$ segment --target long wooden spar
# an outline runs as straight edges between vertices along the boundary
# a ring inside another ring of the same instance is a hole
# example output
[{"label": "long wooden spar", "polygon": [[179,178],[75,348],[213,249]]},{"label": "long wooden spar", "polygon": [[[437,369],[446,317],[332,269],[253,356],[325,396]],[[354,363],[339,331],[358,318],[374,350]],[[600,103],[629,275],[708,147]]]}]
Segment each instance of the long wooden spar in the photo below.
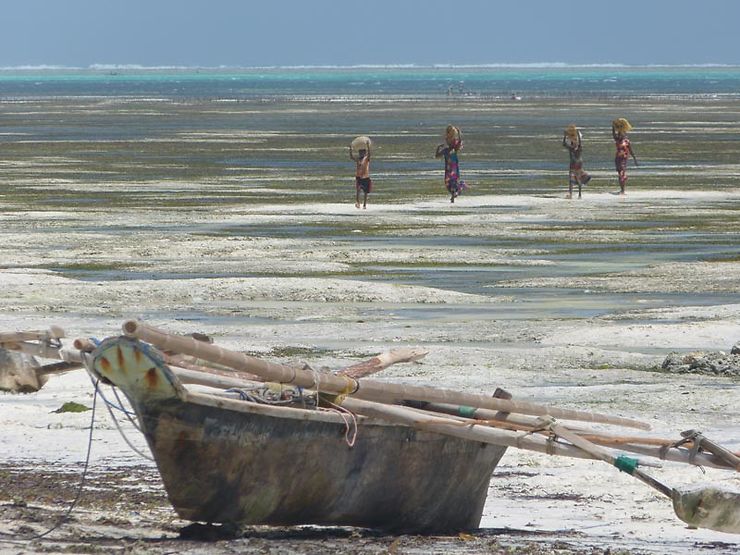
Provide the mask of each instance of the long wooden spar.
[{"label": "long wooden spar", "polygon": [[388,403],[397,403],[408,400],[465,405],[513,413],[541,416],[551,416],[558,419],[601,423],[650,430],[649,424],[631,419],[584,411],[565,409],[521,401],[514,401],[436,388],[398,384],[391,384],[365,378],[361,379],[288,367],[262,360],[245,354],[232,351],[188,337],[173,335],[136,320],[128,320],[123,325],[123,335],[137,338],[160,348],[194,356],[241,371],[253,373],[268,381],[290,384],[336,395],[348,395],[355,398]]}]

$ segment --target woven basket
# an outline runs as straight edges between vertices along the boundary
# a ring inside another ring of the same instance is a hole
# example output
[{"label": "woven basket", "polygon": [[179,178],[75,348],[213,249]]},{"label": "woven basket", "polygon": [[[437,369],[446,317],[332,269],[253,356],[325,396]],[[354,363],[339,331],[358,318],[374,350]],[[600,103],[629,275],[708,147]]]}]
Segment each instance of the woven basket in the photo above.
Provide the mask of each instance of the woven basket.
[{"label": "woven basket", "polygon": [[366,136],[357,136],[351,143],[351,147],[353,151],[357,152],[360,150],[368,150],[372,142],[370,138]]},{"label": "woven basket", "polygon": [[624,118],[616,118],[612,123],[613,128],[619,133],[624,134],[632,130],[633,128],[629,121]]}]

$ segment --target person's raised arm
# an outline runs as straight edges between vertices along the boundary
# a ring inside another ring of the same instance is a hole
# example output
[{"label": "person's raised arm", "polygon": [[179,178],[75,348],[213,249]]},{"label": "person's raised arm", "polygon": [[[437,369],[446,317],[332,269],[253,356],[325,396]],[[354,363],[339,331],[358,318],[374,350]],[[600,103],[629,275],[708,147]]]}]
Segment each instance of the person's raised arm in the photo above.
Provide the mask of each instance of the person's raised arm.
[{"label": "person's raised arm", "polygon": [[350,145],[349,150],[349,155],[350,159],[356,162],[357,160],[354,155],[352,147]]}]

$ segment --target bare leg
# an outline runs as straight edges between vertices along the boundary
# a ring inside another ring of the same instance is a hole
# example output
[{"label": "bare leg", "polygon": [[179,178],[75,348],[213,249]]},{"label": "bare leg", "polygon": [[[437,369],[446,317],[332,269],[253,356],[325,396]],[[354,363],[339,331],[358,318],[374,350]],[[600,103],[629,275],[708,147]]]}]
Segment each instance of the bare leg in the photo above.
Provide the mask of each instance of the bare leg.
[{"label": "bare leg", "polygon": [[620,166],[617,167],[618,177],[620,189],[620,195],[625,195],[625,191],[627,178],[626,171],[626,163],[625,166],[620,167]]},{"label": "bare leg", "polygon": [[364,192],[363,203],[363,209],[366,209],[367,207],[367,201],[368,193],[366,192]]},{"label": "bare leg", "polygon": [[569,174],[569,185],[568,194],[566,195],[566,199],[570,199],[572,198],[573,186],[573,175],[571,171]]},{"label": "bare leg", "polygon": [[356,208],[360,208],[360,189],[358,186],[356,189],[356,201],[355,206]]}]

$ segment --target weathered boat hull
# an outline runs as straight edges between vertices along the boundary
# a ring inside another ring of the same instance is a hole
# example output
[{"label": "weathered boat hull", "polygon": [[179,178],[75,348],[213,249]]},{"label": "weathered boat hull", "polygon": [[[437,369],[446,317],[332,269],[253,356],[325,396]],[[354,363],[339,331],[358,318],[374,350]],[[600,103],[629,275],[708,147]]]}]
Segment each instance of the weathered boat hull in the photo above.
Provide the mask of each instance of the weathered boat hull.
[{"label": "weathered boat hull", "polygon": [[[186,520],[219,523],[284,525],[308,524],[361,526],[407,533],[451,532],[478,527],[492,473],[506,448],[463,440],[369,419],[358,419],[357,439],[351,448],[345,439],[346,425],[337,414],[297,409],[279,408],[238,401],[193,401],[171,372],[148,346],[123,337],[105,341],[93,355],[92,370],[121,388],[133,404],[161,474],[169,498],[178,515]],[[240,410],[233,410],[234,403],[240,403]]]}]

